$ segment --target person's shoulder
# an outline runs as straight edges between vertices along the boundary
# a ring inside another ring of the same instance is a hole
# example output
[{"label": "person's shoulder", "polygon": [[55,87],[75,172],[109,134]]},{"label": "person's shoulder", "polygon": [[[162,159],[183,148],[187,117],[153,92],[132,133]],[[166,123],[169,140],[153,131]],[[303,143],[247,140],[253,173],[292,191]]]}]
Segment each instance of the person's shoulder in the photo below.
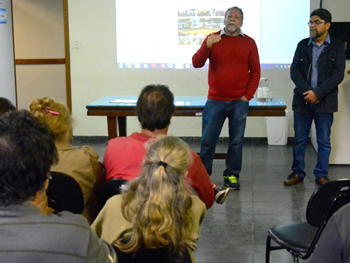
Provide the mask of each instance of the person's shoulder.
[{"label": "person's shoulder", "polygon": [[192,206],[194,209],[195,210],[202,211],[206,211],[206,206],[202,200],[196,195],[191,195],[192,202]]},{"label": "person's shoulder", "polygon": [[339,234],[344,235],[343,237],[347,239],[348,237],[343,233],[349,233],[350,229],[349,221],[350,219],[350,204],[346,204],[337,210],[331,217],[327,223],[331,228],[340,230]]},{"label": "person's shoulder", "polygon": [[108,141],[108,145],[111,145],[118,144],[124,141],[130,140],[131,136],[124,136],[120,137],[117,137],[113,138]]},{"label": "person's shoulder", "polygon": [[253,42],[255,42],[254,38],[244,33],[238,36],[239,37],[240,37],[246,41]]},{"label": "person's shoulder", "polygon": [[67,154],[66,158],[74,157],[74,159],[80,162],[86,162],[97,161],[99,157],[98,153],[91,147],[86,145],[85,145],[81,147],[73,147],[68,151],[63,152]]},{"label": "person's shoulder", "polygon": [[205,203],[196,195],[191,195],[192,201],[191,212],[194,219],[199,221],[200,222],[202,221],[206,213],[207,209]]},{"label": "person's shoulder", "polygon": [[131,136],[124,136],[120,137],[116,137],[108,141],[106,149],[106,153],[108,153],[108,151],[112,151],[113,152],[119,150],[117,149],[122,149],[129,146],[131,141],[133,140]]},{"label": "person's shoulder", "polygon": [[128,144],[132,141],[137,141],[141,143],[143,143],[149,139],[150,138],[143,136],[141,133],[135,132],[128,136],[116,137],[112,139],[111,138],[108,142],[107,148],[109,146],[114,146],[112,147],[119,146],[123,146],[125,143],[126,145]]},{"label": "person's shoulder", "polygon": [[244,33],[244,34],[237,37],[241,37],[243,40],[244,41],[248,44],[251,45],[256,45],[256,43],[254,39],[248,35]]},{"label": "person's shoulder", "polygon": [[254,39],[250,36],[248,34],[242,33],[244,34],[239,35],[239,37],[243,37],[242,38],[247,40],[254,41]]},{"label": "person's shoulder", "polygon": [[119,206],[120,208],[122,201],[122,194],[117,194],[119,195],[115,195],[108,199],[105,205],[107,207],[114,207],[114,208]]},{"label": "person's shoulder", "polygon": [[98,154],[91,146],[85,145],[81,147],[81,151],[89,155],[91,158],[98,159],[99,155]]},{"label": "person's shoulder", "polygon": [[87,160],[93,159],[97,160],[99,156],[95,150],[92,147],[85,145],[81,147],[75,146],[69,145],[71,144],[66,144],[66,145],[62,147],[62,146],[57,147],[60,161],[62,160],[60,159],[69,159],[72,157],[81,161],[86,159]]},{"label": "person's shoulder", "polygon": [[201,161],[200,156],[196,153],[192,151],[190,151],[191,153],[191,158],[190,167],[195,166],[198,170],[199,166],[198,168],[199,165],[203,165],[202,160]]},{"label": "person's shoulder", "polygon": [[90,231],[90,227],[87,221],[82,215],[78,214],[74,214],[70,212],[66,211],[60,211],[62,212],[54,213],[49,215],[45,215],[41,216],[41,220],[44,220],[46,225],[62,225],[73,228],[77,228],[84,229],[88,231]]},{"label": "person's shoulder", "polygon": [[345,205],[340,208],[335,212],[333,216],[338,219],[343,218],[347,220],[345,221],[349,221],[350,219],[350,203],[349,203]]},{"label": "person's shoulder", "polygon": [[107,200],[98,217],[100,217],[100,219],[94,222],[93,225],[96,225],[97,221],[101,221],[101,218],[106,218],[102,220],[102,221],[106,219],[107,218],[112,219],[110,218],[114,218],[114,220],[119,220],[117,221],[123,220],[122,209],[122,201],[123,199],[121,194],[119,194],[113,196]]},{"label": "person's shoulder", "polygon": [[52,217],[53,221],[71,223],[78,224],[89,226],[87,221],[83,216],[79,214],[75,214],[68,211],[62,211],[60,212],[55,214],[49,215]]},{"label": "person's shoulder", "polygon": [[[88,251],[91,246],[102,248],[102,243],[98,240],[96,235],[86,219],[82,215],[78,214],[74,214],[70,212],[66,211],[62,211],[57,214],[53,214],[48,216],[45,215],[46,219],[44,219],[43,223],[39,223],[41,227],[40,231],[41,231],[43,235],[47,234],[46,238],[55,235],[58,239],[57,246],[62,249],[69,254],[77,254],[84,257],[89,253]],[[49,234],[50,233],[56,233],[54,234]]]},{"label": "person's shoulder", "polygon": [[298,44],[300,47],[301,45],[304,46],[308,45],[308,44],[310,40],[309,36],[308,38],[305,38],[299,41]]},{"label": "person's shoulder", "polygon": [[190,152],[192,157],[192,158],[198,160],[196,159],[200,159],[199,155],[191,150]]}]

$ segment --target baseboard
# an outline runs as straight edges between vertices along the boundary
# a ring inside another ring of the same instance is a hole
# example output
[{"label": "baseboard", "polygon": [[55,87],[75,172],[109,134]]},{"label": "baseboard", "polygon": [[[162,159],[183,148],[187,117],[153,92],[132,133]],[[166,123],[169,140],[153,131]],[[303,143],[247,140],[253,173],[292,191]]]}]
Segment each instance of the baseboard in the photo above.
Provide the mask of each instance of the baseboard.
[{"label": "baseboard", "polygon": [[[72,142],[75,143],[83,144],[94,143],[103,143],[108,141],[108,137],[106,136],[73,136],[73,138]],[[267,137],[247,137],[243,140],[247,143],[267,143]],[[201,139],[201,137],[197,136],[185,136],[180,138],[187,142],[189,142],[200,143]],[[229,142],[229,138],[227,137],[220,137],[218,141],[218,143],[227,143]],[[293,143],[293,137],[288,137],[288,142],[287,140],[288,145]]]},{"label": "baseboard", "polygon": [[73,136],[72,141],[72,143],[82,144],[95,143],[103,143],[108,141],[108,136]]}]

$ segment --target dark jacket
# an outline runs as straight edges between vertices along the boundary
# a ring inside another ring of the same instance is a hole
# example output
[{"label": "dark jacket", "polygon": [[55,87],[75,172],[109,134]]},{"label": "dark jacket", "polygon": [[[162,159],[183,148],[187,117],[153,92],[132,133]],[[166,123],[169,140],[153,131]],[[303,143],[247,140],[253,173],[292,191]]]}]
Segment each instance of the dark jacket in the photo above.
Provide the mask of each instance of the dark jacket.
[{"label": "dark jacket", "polygon": [[318,62],[318,86],[314,90],[315,93],[320,103],[314,104],[306,103],[302,94],[304,92],[311,89],[312,57],[312,44],[309,44],[309,38],[304,39],[299,42],[296,49],[291,67],[291,78],[295,85],[293,101],[293,110],[299,112],[308,113],[313,106],[316,113],[327,113],[336,112],[338,107],[337,94],[338,96],[338,84],[344,79],[345,61],[345,47],[343,42],[331,36],[330,37],[330,44],[326,46],[320,55]]}]

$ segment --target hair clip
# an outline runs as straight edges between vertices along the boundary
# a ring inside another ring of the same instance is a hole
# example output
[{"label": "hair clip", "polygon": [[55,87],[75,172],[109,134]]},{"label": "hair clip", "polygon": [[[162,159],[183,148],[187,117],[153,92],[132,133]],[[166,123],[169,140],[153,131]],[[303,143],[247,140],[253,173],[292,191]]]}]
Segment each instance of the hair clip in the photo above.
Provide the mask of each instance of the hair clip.
[{"label": "hair clip", "polygon": [[59,112],[53,111],[48,109],[44,110],[48,113],[52,114],[53,115],[58,116],[61,114]]},{"label": "hair clip", "polygon": [[165,170],[168,165],[167,163],[160,161],[158,163],[158,167],[161,166],[165,167],[164,168]]}]

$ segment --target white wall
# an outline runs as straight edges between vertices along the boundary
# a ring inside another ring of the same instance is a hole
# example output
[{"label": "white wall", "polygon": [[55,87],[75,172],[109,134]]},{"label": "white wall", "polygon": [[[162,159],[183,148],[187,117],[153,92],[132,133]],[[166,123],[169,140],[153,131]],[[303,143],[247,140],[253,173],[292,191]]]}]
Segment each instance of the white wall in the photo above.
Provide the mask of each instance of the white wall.
[{"label": "white wall", "polygon": [[322,7],[328,9],[332,14],[333,18],[333,22],[349,22],[350,20],[350,1],[348,0],[323,0],[323,4]]},{"label": "white wall", "polygon": [[[350,95],[350,74],[345,74],[345,77],[343,81],[339,86],[339,90],[338,111],[334,116],[334,121],[332,127],[331,137],[331,141],[332,149],[329,164],[350,164],[350,151],[349,142],[350,116],[350,109],[349,105]],[[346,66],[346,72],[350,71],[350,62],[348,59]]]},{"label": "white wall", "polygon": [[1,23],[0,26],[0,87],[0,97],[5,97],[11,100],[14,105],[16,105],[15,81],[14,72],[14,59],[13,48],[12,27],[11,0],[0,0],[0,9],[6,9],[6,23]]},{"label": "white wall", "polygon": [[[198,69],[190,71],[186,70],[136,70],[128,69],[118,70],[116,65],[115,34],[115,15],[114,0],[102,0],[98,1],[88,0],[69,1],[69,12],[71,59],[72,93],[73,116],[77,122],[74,131],[74,135],[107,135],[106,117],[87,117],[85,105],[103,96],[112,95],[138,95],[142,87],[151,83],[158,83],[167,84],[176,95],[206,95],[208,90],[207,79],[207,70]],[[263,71],[262,76],[269,77],[273,94],[283,96],[287,103],[287,108],[291,110],[292,91],[294,86],[289,77],[289,70],[282,71]],[[201,136],[201,118],[182,118],[174,117],[169,133],[180,136]],[[249,117],[246,130],[245,137],[266,137],[266,129],[265,118]],[[329,5],[337,12],[342,12],[340,20],[346,19],[350,21],[350,16],[343,11],[343,7],[350,11],[349,0],[339,0],[335,1],[327,0],[324,6]],[[128,134],[140,128],[135,118],[128,118]],[[319,7],[319,1],[311,0],[311,9]],[[159,33],[155,29],[145,29],[150,31],[150,35]],[[223,128],[222,136],[227,136],[227,127]],[[290,127],[290,136],[293,136],[292,121]],[[140,39],[140,44],[144,41],[150,41],[146,39]],[[333,14],[335,19],[339,18],[337,14]]]}]

